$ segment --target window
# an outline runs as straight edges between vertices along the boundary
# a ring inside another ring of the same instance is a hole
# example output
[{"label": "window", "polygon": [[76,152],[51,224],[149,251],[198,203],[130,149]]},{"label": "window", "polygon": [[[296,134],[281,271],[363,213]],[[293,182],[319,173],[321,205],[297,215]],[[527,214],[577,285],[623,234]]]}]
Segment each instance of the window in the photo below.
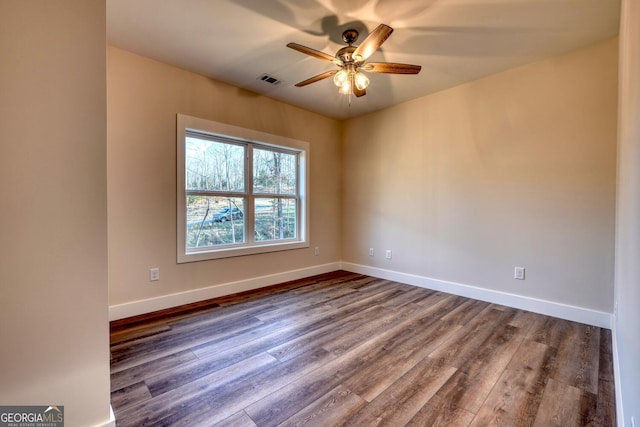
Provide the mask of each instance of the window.
[{"label": "window", "polygon": [[307,247],[306,165],[308,143],[178,114],[177,138],[178,158],[177,171],[178,199],[177,203],[178,251],[178,263]]}]

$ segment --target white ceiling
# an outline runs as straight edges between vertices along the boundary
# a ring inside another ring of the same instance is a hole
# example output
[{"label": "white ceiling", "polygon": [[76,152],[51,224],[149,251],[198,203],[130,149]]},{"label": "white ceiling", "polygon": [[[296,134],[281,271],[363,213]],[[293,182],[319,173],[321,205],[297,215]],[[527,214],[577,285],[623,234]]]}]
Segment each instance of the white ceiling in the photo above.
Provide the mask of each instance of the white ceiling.
[{"label": "white ceiling", "polygon": [[[235,86],[338,119],[353,117],[448,88],[520,65],[607,39],[618,34],[620,0],[249,0],[107,0],[107,38],[111,45],[201,74]],[[390,25],[396,31],[368,61],[409,63],[423,66],[419,75],[368,74],[371,81],[365,97],[356,98],[340,95],[331,78],[297,89],[294,84],[307,78],[335,68],[334,64],[307,56],[286,47],[287,42],[295,42],[333,55],[343,45],[341,34],[346,29],[354,28],[360,32],[360,41],[381,22]],[[266,73],[282,81],[279,85],[271,85],[258,78]]]}]

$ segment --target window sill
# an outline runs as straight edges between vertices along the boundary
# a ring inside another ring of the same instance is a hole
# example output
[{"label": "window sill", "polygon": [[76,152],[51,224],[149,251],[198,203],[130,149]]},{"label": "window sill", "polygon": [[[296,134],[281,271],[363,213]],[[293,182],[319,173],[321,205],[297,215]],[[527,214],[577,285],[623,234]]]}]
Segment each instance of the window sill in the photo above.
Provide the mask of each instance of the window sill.
[{"label": "window sill", "polygon": [[261,244],[252,246],[248,246],[233,248],[215,249],[207,248],[200,251],[195,250],[185,253],[179,253],[177,263],[184,263],[209,260],[220,259],[258,254],[284,251],[289,250],[300,249],[309,247],[309,243],[305,241],[295,241],[293,242],[284,242]]}]

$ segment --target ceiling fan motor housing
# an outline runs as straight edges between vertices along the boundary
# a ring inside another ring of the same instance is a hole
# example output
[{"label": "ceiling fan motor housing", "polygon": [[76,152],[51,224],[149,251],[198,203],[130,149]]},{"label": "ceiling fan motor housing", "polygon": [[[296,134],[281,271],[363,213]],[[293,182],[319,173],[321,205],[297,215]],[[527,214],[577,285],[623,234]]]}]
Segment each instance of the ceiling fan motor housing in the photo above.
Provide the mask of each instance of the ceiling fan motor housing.
[{"label": "ceiling fan motor housing", "polygon": [[341,48],[338,52],[337,52],[335,56],[342,61],[345,65],[353,62],[353,53],[356,49],[356,46],[350,46],[352,45]]},{"label": "ceiling fan motor housing", "polygon": [[358,38],[359,34],[359,32],[353,29],[350,29],[346,30],[342,33],[342,40],[350,45],[354,43]]}]

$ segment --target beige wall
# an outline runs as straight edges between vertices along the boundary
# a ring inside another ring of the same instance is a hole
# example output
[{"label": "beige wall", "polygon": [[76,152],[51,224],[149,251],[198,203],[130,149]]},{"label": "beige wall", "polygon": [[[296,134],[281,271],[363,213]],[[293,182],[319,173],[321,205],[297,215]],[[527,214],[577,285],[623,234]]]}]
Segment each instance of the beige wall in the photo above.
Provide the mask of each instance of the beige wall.
[{"label": "beige wall", "polygon": [[0,405],[64,405],[67,427],[102,425],[109,421],[109,363],[107,301],[106,83],[105,38],[106,7],[104,0],[12,1],[0,0],[0,192],[2,196],[0,224]]},{"label": "beige wall", "polygon": [[[338,122],[225,84],[115,48],[111,46],[108,50],[108,178],[109,272],[110,305],[115,305],[335,262],[340,261],[340,127]],[[283,252],[181,264],[176,264],[176,113],[180,113],[310,142],[310,210],[310,248]],[[159,266],[161,278],[159,282],[148,282],[148,269]],[[313,256],[313,246],[320,246],[320,256]]]},{"label": "beige wall", "polygon": [[620,421],[631,427],[631,418],[635,417],[636,426],[640,424],[640,333],[640,311],[638,307],[640,300],[640,111],[640,2],[633,0],[623,0],[620,37],[620,84],[618,164],[618,188],[616,247],[616,296],[617,310],[614,328],[618,359],[616,364],[619,374],[616,378],[616,384],[621,391],[622,399],[616,399],[619,408],[624,404],[624,416],[619,412]]},{"label": "beige wall", "polygon": [[[347,122],[344,127],[343,174],[343,261],[521,295],[611,313],[613,305],[613,266],[616,146],[617,40],[613,39],[593,46],[498,74]],[[526,281],[513,280],[514,266],[526,267]],[[394,258],[386,261],[383,251],[391,248]],[[374,258],[368,256],[370,246],[377,250]]]}]

